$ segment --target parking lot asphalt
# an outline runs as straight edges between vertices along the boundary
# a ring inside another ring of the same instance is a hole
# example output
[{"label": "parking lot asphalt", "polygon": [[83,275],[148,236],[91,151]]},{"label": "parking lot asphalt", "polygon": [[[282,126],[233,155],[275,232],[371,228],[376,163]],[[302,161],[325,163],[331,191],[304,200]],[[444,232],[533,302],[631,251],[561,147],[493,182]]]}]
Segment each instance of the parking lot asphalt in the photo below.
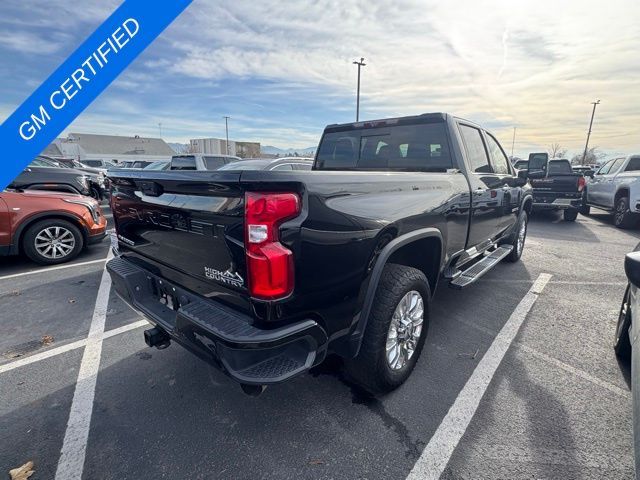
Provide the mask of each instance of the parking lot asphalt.
[{"label": "parking lot asphalt", "polygon": [[[105,309],[105,332],[94,396],[88,406],[91,421],[87,436],[78,448],[84,460],[71,478],[101,479],[148,478],[402,478],[430,471],[428,466],[442,462],[442,478],[633,478],[631,403],[626,366],[618,364],[612,348],[616,318],[625,286],[623,258],[640,240],[639,230],[617,231],[607,215],[596,213],[572,223],[563,222],[556,213],[534,215],[521,263],[499,265],[474,285],[460,292],[441,285],[434,298],[427,340],[416,369],[406,384],[391,394],[376,399],[346,382],[335,359],[288,383],[268,388],[259,398],[248,397],[225,376],[176,345],[161,351],[146,348],[141,327],[132,328],[140,318],[111,292]],[[0,393],[0,469],[7,471],[33,459],[36,472],[31,479],[54,479],[60,459],[77,383],[104,266],[109,242],[104,240],[63,269],[44,269],[19,258],[0,263]],[[480,392],[469,388],[501,345],[506,351]],[[542,274],[552,275],[525,311],[521,306]],[[523,322],[514,339],[503,345],[501,334],[519,316]],[[478,398],[477,409],[469,410],[467,398]],[[455,415],[467,411],[468,422]],[[435,446],[435,438],[447,440]]]}]

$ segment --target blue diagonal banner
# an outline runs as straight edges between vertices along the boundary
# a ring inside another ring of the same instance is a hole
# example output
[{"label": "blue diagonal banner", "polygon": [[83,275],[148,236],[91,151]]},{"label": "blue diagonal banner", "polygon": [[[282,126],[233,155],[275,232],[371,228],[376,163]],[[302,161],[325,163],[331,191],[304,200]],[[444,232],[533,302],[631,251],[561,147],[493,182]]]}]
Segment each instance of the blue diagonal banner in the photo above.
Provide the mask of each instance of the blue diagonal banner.
[{"label": "blue diagonal banner", "polygon": [[0,161],[0,191],[8,186],[19,173],[40,153],[190,4],[192,0],[125,0],[113,14],[0,126],[0,143],[3,147],[3,155]]}]

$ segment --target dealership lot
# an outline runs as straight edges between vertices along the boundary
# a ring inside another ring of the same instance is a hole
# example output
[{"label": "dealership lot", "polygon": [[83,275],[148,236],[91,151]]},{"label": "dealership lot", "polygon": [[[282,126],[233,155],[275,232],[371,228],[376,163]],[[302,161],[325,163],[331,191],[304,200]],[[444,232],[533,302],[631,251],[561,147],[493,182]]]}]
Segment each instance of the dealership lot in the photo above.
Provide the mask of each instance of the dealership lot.
[{"label": "dealership lot", "polygon": [[[246,397],[235,383],[176,345],[161,351],[146,348],[139,316],[109,292],[95,394],[89,403],[73,400],[87,337],[96,314],[96,301],[108,248],[107,239],[62,268],[40,268],[21,259],[4,259],[0,269],[0,296],[2,307],[0,347],[0,467],[6,471],[33,459],[36,479],[55,478],[72,405],[92,420],[87,437],[74,438],[74,454],[86,455],[83,466],[58,478],[116,479],[136,478],[405,478],[412,472],[417,479],[434,464],[443,464],[442,478],[633,478],[630,392],[626,368],[618,364],[612,349],[615,324],[625,285],[623,258],[640,240],[639,232],[613,229],[609,216],[597,213],[569,224],[553,213],[533,216],[521,263],[500,265],[463,293],[441,286],[434,300],[427,343],[415,371],[404,386],[385,397],[373,398],[346,382],[334,360],[286,384],[270,387],[259,398]],[[455,428],[446,430],[464,409],[468,383],[488,351],[501,346],[507,348],[474,414]],[[513,341],[502,346],[498,333],[522,314],[523,323]],[[532,295],[532,285],[543,276],[549,282]],[[533,295],[535,302],[523,311],[522,302]],[[436,431],[448,448],[432,442]]]}]

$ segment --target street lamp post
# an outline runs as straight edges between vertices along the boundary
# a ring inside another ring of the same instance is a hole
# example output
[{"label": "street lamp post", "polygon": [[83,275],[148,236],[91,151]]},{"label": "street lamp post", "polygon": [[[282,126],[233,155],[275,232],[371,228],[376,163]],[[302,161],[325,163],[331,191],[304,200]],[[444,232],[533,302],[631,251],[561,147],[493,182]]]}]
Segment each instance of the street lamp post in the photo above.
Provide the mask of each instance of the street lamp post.
[{"label": "street lamp post", "polygon": [[225,121],[226,141],[226,152],[228,156],[229,154],[229,144],[228,125],[228,119],[232,118],[228,116],[224,116]]},{"label": "street lamp post", "polygon": [[365,58],[361,57],[360,61],[355,61],[352,63],[358,66],[357,75],[357,91],[356,114],[356,122],[360,121],[359,120],[359,114],[360,92],[360,83],[361,71],[361,67],[365,66],[364,59]]},{"label": "street lamp post", "polygon": [[589,141],[592,128],[596,107],[599,103],[600,105],[600,101],[599,98],[596,102],[592,102],[593,108],[589,126],[588,133],[586,141],[585,148],[582,159],[582,164],[584,165],[588,148]]}]

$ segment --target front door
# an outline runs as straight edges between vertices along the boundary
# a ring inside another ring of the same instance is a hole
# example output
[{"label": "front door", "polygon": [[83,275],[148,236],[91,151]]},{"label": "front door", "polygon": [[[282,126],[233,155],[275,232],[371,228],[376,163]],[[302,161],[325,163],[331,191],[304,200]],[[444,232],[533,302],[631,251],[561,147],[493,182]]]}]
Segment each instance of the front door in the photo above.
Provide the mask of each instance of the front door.
[{"label": "front door", "polygon": [[517,177],[504,151],[497,140],[489,133],[485,131],[486,146],[487,144],[491,164],[495,174],[498,178],[498,184],[496,188],[497,193],[500,200],[500,206],[496,211],[496,226],[498,234],[502,234],[514,225],[517,221],[519,211],[520,201],[522,197],[522,187],[517,185]]},{"label": "front door", "polygon": [[587,186],[587,202],[598,205],[602,205],[605,203],[604,194],[606,175],[611,168],[615,160],[610,160],[603,165],[595,174],[593,178],[589,182]]},{"label": "front door", "polygon": [[478,128],[464,124],[459,124],[459,130],[464,144],[467,163],[469,181],[471,188],[471,215],[466,248],[485,244],[496,235],[497,212],[501,205],[503,197],[499,195],[502,186],[500,176],[493,172],[481,132]]}]

